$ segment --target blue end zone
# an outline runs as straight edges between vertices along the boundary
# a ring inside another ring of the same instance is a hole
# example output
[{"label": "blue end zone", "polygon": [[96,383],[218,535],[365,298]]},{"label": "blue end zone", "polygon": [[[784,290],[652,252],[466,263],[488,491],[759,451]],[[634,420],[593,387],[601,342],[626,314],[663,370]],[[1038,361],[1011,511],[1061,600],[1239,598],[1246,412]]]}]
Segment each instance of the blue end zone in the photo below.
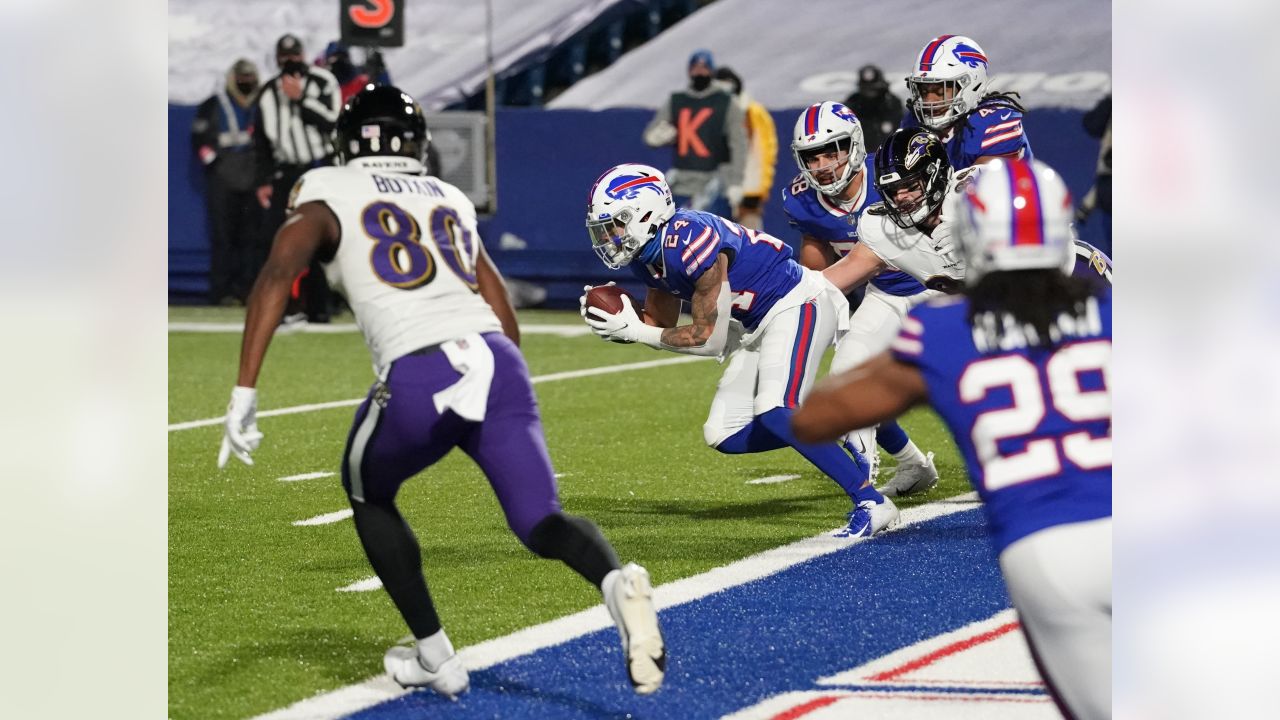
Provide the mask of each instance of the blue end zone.
[{"label": "blue end zone", "polygon": [[653,697],[635,696],[625,676],[617,632],[611,628],[471,674],[472,689],[455,704],[429,691],[417,692],[349,716],[363,720],[447,716],[451,718],[609,718],[654,717],[707,718],[728,714],[783,691],[816,689],[815,679],[858,666],[897,649],[986,618],[1010,606],[980,508],[928,521],[801,564],[766,578],[661,612],[669,659],[665,684]]}]

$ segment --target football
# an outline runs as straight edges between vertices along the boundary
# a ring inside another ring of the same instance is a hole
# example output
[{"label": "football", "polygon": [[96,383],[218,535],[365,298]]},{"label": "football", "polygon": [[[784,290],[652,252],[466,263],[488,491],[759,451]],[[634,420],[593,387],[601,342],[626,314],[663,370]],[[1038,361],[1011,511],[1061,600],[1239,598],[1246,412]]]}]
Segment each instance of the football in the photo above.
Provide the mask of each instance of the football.
[{"label": "football", "polygon": [[635,297],[616,285],[593,286],[586,294],[586,306],[597,308],[609,314],[617,314],[623,310],[622,296],[628,296],[634,309],[643,317],[641,306]]}]

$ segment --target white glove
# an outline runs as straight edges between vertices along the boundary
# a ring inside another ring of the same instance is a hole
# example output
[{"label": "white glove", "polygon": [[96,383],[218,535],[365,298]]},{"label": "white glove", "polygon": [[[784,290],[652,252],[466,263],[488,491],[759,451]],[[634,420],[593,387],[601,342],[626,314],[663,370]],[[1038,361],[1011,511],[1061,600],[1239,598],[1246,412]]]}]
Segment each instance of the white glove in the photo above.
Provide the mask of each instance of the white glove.
[{"label": "white glove", "polygon": [[731,185],[725,190],[725,195],[732,209],[736,211],[738,207],[741,203],[744,197],[744,192],[741,185]]},{"label": "white glove", "polygon": [[[587,310],[587,306],[586,302],[587,298],[587,293],[594,287],[590,285],[583,286],[583,293],[580,297],[580,314],[585,321],[588,321]],[[616,284],[614,281],[610,281],[605,286],[612,286]]]},{"label": "white glove", "polygon": [[218,457],[218,467],[223,468],[232,454],[247,465],[253,465],[250,453],[258,448],[263,436],[256,426],[256,389],[238,386],[233,389],[224,424],[224,433]]},{"label": "white glove", "polygon": [[657,330],[660,335],[660,329],[646,325],[636,312],[629,297],[624,295],[621,299],[623,304],[623,310],[616,314],[610,314],[596,307],[587,307],[584,311],[584,320],[599,337],[616,342],[627,343],[642,341],[646,330]]}]

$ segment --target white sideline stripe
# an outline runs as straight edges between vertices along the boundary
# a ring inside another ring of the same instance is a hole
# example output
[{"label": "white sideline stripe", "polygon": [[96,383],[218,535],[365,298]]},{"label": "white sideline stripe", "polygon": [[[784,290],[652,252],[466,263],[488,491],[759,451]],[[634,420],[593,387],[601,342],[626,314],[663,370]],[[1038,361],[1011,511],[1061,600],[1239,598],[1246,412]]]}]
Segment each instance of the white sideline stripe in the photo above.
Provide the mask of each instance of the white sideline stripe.
[{"label": "white sideline stripe", "polygon": [[380,589],[382,585],[381,579],[374,575],[374,577],[363,579],[351,584],[337,589],[337,592],[366,592]]},{"label": "white sideline stripe", "polygon": [[[673,358],[599,367],[548,374],[531,378],[532,384],[600,375],[679,364],[712,359],[698,356],[681,356]],[[303,413],[321,410],[357,406],[366,398],[360,398],[301,405],[258,412],[256,417],[261,418]],[[224,417],[219,417],[168,424],[168,432],[185,430],[223,424]]]},{"label": "white sideline stripe", "polygon": [[328,471],[315,472],[305,473],[278,478],[278,481],[285,482],[293,482],[334,476],[337,473]]},{"label": "white sideline stripe", "polygon": [[[244,326],[243,322],[230,323],[217,322],[174,321],[168,323],[168,332],[207,333],[221,334],[228,333],[241,333]],[[590,333],[591,329],[583,324],[536,324],[520,325],[521,334],[543,334],[570,337],[582,336]],[[335,334],[354,333],[360,331],[355,323],[340,323],[324,324],[304,323],[280,331],[289,334],[296,333]]]},{"label": "white sideline stripe", "polygon": [[800,475],[776,475],[772,476],[768,476],[748,481],[745,484],[773,484],[785,482],[800,478]]},{"label": "white sideline stripe", "polygon": [[291,525],[298,526],[312,526],[330,524],[349,518],[353,516],[353,510],[349,508],[324,514],[303,520],[294,521]]},{"label": "white sideline stripe", "polygon": [[[777,573],[802,562],[843,549],[869,538],[839,538],[832,535],[833,530],[752,556],[703,573],[659,586],[655,590],[655,603],[659,610],[670,608]],[[586,610],[461,649],[462,658],[468,670],[477,671],[614,625],[602,603]],[[289,706],[257,717],[252,720],[333,720],[408,693],[383,674],[360,683],[302,700]],[[950,498],[945,502],[936,502],[903,510],[901,523],[895,530],[972,508],[977,504],[977,494],[972,492]]]}]

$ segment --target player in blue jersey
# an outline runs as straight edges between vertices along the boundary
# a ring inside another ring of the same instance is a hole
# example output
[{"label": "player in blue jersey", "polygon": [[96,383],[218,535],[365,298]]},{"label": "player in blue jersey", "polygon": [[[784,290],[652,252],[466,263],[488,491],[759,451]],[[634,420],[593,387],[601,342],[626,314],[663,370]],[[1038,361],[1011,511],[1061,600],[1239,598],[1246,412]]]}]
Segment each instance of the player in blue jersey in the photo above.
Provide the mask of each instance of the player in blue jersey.
[{"label": "player in blue jersey", "polygon": [[1110,380],[1111,294],[1109,286],[1066,273],[1074,249],[1069,192],[1057,174],[1039,161],[999,160],[990,164],[969,187],[949,200],[948,210],[957,216],[955,232],[968,266],[964,295],[933,301],[912,310],[892,348],[853,371],[825,380],[793,415],[794,429],[799,439],[816,442],[900,413],[918,402],[929,402],[948,425],[986,509],[1002,571],[1041,674],[1066,718],[1110,718],[1111,654],[1112,453]]},{"label": "player in blue jersey", "polygon": [[[820,272],[853,250],[858,242],[858,222],[864,210],[881,199],[866,169],[867,156],[861,123],[845,105],[828,101],[810,106],[800,114],[793,131],[792,152],[800,173],[783,192],[783,208],[792,226],[801,232],[800,264]],[[901,271],[885,271],[873,278],[851,319],[849,332],[838,343],[830,370],[833,374],[853,367],[887,346],[896,332],[900,319],[926,290],[921,283]],[[875,442],[898,461],[894,475],[882,488],[884,494],[894,496],[926,491],[937,483],[938,475],[931,454],[923,454],[895,419],[889,420],[874,431]],[[853,433],[844,441],[869,462],[871,478],[876,479],[879,455],[868,433]]]},{"label": "player in blue jersey", "polygon": [[[848,326],[848,301],[816,272],[800,267],[783,241],[709,213],[676,208],[662,172],[648,166],[624,163],[605,172],[590,189],[587,224],[595,251],[608,268],[628,268],[649,287],[642,316],[626,297],[620,314],[608,314],[581,301],[583,318],[602,338],[694,355],[729,358],[703,429],[705,442],[722,453],[737,454],[792,447],[841,486],[855,503],[842,534],[853,536],[872,535],[896,522],[899,510],[873,487],[865,471],[836,443],[808,444],[796,442],[790,431],[790,414],[811,388],[826,347]],[[684,301],[690,302],[691,325],[676,325]],[[739,322],[741,331],[731,338],[730,320]]]},{"label": "player in blue jersey", "polygon": [[992,92],[988,85],[988,59],[981,47],[970,38],[958,35],[943,35],[930,40],[921,51],[907,80],[910,97],[907,104],[910,110],[901,122],[904,128],[923,126],[937,133],[944,143],[952,166],[956,171],[1000,157],[1032,159],[1032,150],[1022,124],[1024,110],[1016,98],[1017,93]]}]

